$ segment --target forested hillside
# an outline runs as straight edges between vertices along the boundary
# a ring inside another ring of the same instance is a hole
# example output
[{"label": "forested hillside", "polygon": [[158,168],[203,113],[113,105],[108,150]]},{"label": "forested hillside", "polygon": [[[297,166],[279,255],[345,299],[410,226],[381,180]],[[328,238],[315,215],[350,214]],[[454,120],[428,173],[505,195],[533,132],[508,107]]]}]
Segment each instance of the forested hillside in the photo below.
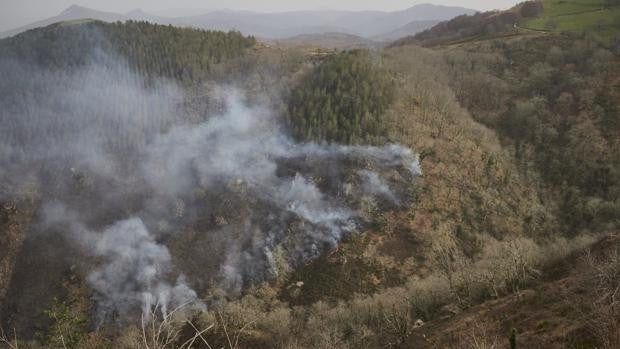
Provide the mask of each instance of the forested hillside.
[{"label": "forested hillside", "polygon": [[42,30],[36,30],[0,41],[1,58],[18,60],[28,63],[33,63],[43,67],[60,70],[73,68],[97,61],[102,53],[115,54],[127,60],[132,68],[137,70],[146,77],[167,77],[185,81],[195,81],[204,78],[212,66],[240,55],[248,48],[256,43],[255,38],[242,36],[239,32],[229,32],[207,31],[157,25],[144,22],[129,21],[125,23],[118,22],[110,24],[96,21],[56,23]]},{"label": "forested hillside", "polygon": [[[541,37],[529,40],[504,43],[496,42],[481,43],[463,51],[449,52],[447,60],[454,68],[455,86],[462,104],[467,107],[478,120],[495,129],[512,151],[523,172],[540,178],[555,194],[558,205],[559,221],[565,233],[574,234],[581,229],[615,229],[619,221],[618,193],[620,182],[619,146],[617,73],[619,68],[614,53],[588,40],[574,40],[558,37]],[[480,83],[494,93],[483,96],[471,92]]]},{"label": "forested hillside", "polygon": [[473,41],[504,37],[528,35],[563,34],[574,38],[587,36],[605,47],[617,50],[620,48],[620,6],[617,2],[604,0],[571,0],[567,1],[545,0],[533,0],[520,3],[507,11],[492,11],[460,16],[448,21],[442,22],[433,27],[415,35],[402,38],[391,44],[395,46],[413,43],[426,46],[449,45],[456,45]]},{"label": "forested hillside", "polygon": [[391,45],[395,46],[412,43],[415,43],[426,46],[432,46],[443,44],[457,43],[461,41],[469,41],[479,39],[513,34],[518,31],[518,25],[541,14],[543,10],[540,2],[535,0],[533,1],[526,1],[517,5],[512,9],[505,11],[495,11],[481,12],[471,15],[462,15],[448,21],[442,22],[433,27],[415,35],[403,38],[396,41]]},{"label": "forested hillside", "polygon": [[289,127],[299,139],[353,144],[380,142],[387,138],[387,128],[383,116],[394,98],[394,80],[378,61],[379,57],[374,57],[367,51],[347,51],[328,57],[321,65],[307,75],[292,92],[288,105]]},{"label": "forested hillside", "polygon": [[253,37],[136,22],[108,24],[89,21],[57,24],[0,41],[0,251],[0,337],[9,347],[124,348],[338,348],[484,347],[615,348],[620,344],[618,310],[618,230],[620,226],[620,59],[612,47],[595,36],[524,31],[518,26],[540,15],[540,2],[529,1],[510,10],[460,17],[382,50],[310,51],[258,43]]}]

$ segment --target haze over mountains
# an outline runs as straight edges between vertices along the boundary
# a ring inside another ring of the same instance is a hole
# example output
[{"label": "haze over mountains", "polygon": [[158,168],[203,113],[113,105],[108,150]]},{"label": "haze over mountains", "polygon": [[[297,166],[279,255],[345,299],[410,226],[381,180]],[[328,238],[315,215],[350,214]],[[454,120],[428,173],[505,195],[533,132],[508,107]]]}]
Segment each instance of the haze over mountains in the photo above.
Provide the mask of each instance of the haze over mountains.
[{"label": "haze over mountains", "polygon": [[155,23],[194,27],[210,30],[237,30],[246,35],[251,35],[265,39],[280,39],[303,35],[330,33],[339,33],[358,36],[374,40],[392,40],[427,29],[440,22],[464,14],[471,14],[477,12],[471,9],[427,4],[420,4],[404,10],[391,12],[377,11],[303,11],[268,13],[262,13],[246,11],[218,10],[190,16],[168,17],[153,15],[137,9],[124,14],[100,11],[75,5],[71,6],[56,16],[5,32],[0,34],[0,38],[12,36],[30,29],[46,26],[54,23],[84,19],[93,19],[109,22],[132,20],[143,20]]}]

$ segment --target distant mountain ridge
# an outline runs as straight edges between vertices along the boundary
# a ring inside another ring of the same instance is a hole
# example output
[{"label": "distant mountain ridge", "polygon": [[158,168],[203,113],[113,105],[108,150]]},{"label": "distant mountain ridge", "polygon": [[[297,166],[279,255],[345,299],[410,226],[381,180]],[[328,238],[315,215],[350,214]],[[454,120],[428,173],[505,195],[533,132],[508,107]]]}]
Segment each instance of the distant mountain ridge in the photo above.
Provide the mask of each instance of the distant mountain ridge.
[{"label": "distant mountain ridge", "polygon": [[299,11],[268,13],[262,13],[247,11],[219,10],[191,16],[173,17],[156,16],[137,9],[124,14],[101,11],[75,5],[71,6],[56,16],[29,24],[0,34],[0,38],[16,35],[27,30],[49,25],[54,23],[82,19],[93,19],[108,22],[135,20],[142,20],[160,24],[169,24],[177,26],[187,26],[210,30],[238,30],[244,34],[266,39],[281,39],[305,35],[329,33],[339,33],[377,40],[393,40],[402,36],[411,35],[428,28],[440,21],[448,20],[462,14],[472,14],[477,11],[465,8],[426,4],[420,4],[404,10],[391,12],[377,11]]},{"label": "distant mountain ridge", "polygon": [[338,33],[327,33],[315,34],[303,34],[288,38],[276,40],[275,42],[280,45],[287,46],[319,47],[329,49],[347,49],[370,48],[382,47],[380,43],[372,40],[350,34]]},{"label": "distant mountain ridge", "polygon": [[390,32],[385,33],[378,36],[374,37],[375,40],[382,41],[393,41],[398,39],[416,34],[433,27],[438,24],[442,22],[441,20],[422,20],[418,21],[413,21]]},{"label": "distant mountain ridge", "polygon": [[100,11],[76,5],[73,5],[62,11],[59,15],[42,20],[14,29],[0,33],[0,38],[13,36],[20,33],[28,30],[47,26],[59,22],[71,21],[81,19],[94,19],[108,22],[125,21],[131,18],[121,14],[110,12]]},{"label": "distant mountain ridge", "polygon": [[447,21],[443,21],[431,27],[409,36],[401,36],[400,39],[394,41],[390,46],[401,46],[409,44],[416,44],[424,46],[431,46],[476,38],[490,38],[499,35],[505,35],[511,33],[516,33],[520,30],[519,25],[536,18],[542,13],[543,7],[539,1],[529,0],[518,4],[509,9],[501,11],[496,10],[484,12],[478,12],[472,15],[461,15],[453,18]]}]

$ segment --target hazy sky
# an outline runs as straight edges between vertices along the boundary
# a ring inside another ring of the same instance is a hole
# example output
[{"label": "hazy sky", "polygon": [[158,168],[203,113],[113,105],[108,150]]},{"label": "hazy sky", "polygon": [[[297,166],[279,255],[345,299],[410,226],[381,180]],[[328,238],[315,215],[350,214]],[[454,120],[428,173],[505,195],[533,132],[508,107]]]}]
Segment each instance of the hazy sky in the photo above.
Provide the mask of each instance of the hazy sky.
[{"label": "hazy sky", "polygon": [[466,7],[481,10],[508,8],[521,0],[377,0],[373,1],[363,0],[173,0],[49,0],[0,0],[0,31],[11,29],[38,20],[56,15],[69,6],[75,4],[99,10],[118,12],[126,12],[136,8],[140,8],[148,12],[159,12],[169,9],[189,8],[204,9],[221,9],[226,8],[270,12],[276,11],[316,9],[385,10],[389,11],[403,9],[418,3],[432,3]]}]

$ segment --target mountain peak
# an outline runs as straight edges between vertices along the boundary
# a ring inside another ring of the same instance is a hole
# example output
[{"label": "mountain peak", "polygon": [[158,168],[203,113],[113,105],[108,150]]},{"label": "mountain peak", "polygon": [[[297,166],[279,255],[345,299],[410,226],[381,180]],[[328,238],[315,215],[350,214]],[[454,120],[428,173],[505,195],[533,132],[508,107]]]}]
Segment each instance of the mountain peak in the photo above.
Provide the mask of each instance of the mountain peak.
[{"label": "mountain peak", "polygon": [[63,15],[80,12],[86,11],[90,10],[88,8],[84,7],[74,4],[73,4],[67,8],[63,11],[62,10],[61,15]]},{"label": "mountain peak", "polygon": [[472,14],[478,11],[471,9],[462,7],[439,5],[427,3],[421,3],[400,11],[400,13],[411,17],[412,20],[447,20],[462,14]]},{"label": "mountain peak", "polygon": [[148,15],[146,12],[139,8],[136,8],[126,13],[127,16],[143,16]]}]

